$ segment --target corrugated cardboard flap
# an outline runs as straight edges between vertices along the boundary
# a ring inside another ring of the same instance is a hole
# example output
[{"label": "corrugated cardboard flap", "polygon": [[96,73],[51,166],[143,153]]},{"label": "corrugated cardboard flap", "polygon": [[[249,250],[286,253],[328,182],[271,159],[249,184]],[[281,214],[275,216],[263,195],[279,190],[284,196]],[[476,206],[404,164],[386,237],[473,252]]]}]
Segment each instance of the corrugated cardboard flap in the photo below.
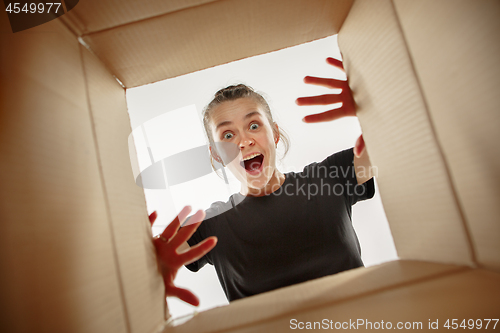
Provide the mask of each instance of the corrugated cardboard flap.
[{"label": "corrugated cardboard flap", "polygon": [[110,29],[164,15],[218,0],[150,0],[146,1],[128,0],[85,0],[80,2],[69,12],[60,18],[70,25],[71,25],[79,37],[100,31]]},{"label": "corrugated cardboard flap", "polygon": [[396,0],[394,3],[423,93],[436,134],[436,139],[441,147],[444,159],[447,163],[451,181],[454,185],[458,203],[463,214],[466,228],[470,236],[477,262],[481,267],[500,271],[500,150],[497,145],[500,140],[500,64],[499,60],[500,48],[500,1],[434,1],[430,0],[414,1],[406,1]]},{"label": "corrugated cardboard flap", "polygon": [[432,261],[474,266],[474,252],[453,181],[434,128],[433,122],[415,70],[397,14],[391,0],[379,1],[356,1],[339,35],[339,44],[344,56],[344,62],[358,108],[357,115],[360,121],[372,164],[378,167],[378,185],[399,257],[405,259]]},{"label": "corrugated cardboard flap", "polygon": [[0,236],[0,320],[2,332],[75,332],[85,330],[91,332],[127,332],[127,321],[114,247],[111,241],[112,237],[93,134],[93,127],[90,121],[84,71],[78,41],[58,20],[13,35],[9,30],[6,15],[1,15],[0,111],[0,164],[2,187],[0,194],[1,211]]},{"label": "corrugated cardboard flap", "polygon": [[[87,31],[81,35],[82,39],[120,81],[128,88],[142,85],[192,72],[236,60],[284,48],[325,37],[337,33],[349,10],[353,0],[330,1],[326,0],[279,0],[275,1],[259,0],[250,1],[242,0],[220,0],[157,15],[140,19],[125,14],[113,20],[115,14],[110,14],[111,23],[109,27],[99,21],[93,23],[93,17],[97,9],[87,10],[85,6],[79,13],[75,7],[75,14],[72,18],[71,25],[79,26],[78,30]],[[129,1],[118,6],[122,12],[133,12],[133,7]],[[167,11],[173,9],[167,5],[161,9]],[[104,5],[109,10],[110,2]],[[157,0],[152,4],[160,6]],[[76,23],[79,19],[82,23]]]},{"label": "corrugated cardboard flap", "polygon": [[[435,275],[428,278],[412,281],[389,288],[377,290],[348,299],[312,308],[301,309],[291,313],[284,314],[268,320],[256,321],[250,325],[239,327],[230,331],[234,333],[253,332],[288,332],[292,329],[308,328],[335,330],[358,329],[367,331],[404,329],[419,330],[448,330],[446,326],[461,329],[464,325],[468,328],[486,329],[487,324],[489,331],[498,326],[497,319],[500,313],[500,274],[480,269],[467,269]],[[331,295],[342,290],[331,290]]]},{"label": "corrugated cardboard flap", "polygon": [[98,60],[95,56],[80,45],[85,75],[90,117],[92,124],[102,182],[111,234],[110,242],[115,247],[115,257],[119,281],[123,299],[123,306],[130,332],[152,332],[161,325],[165,317],[165,306],[163,281],[158,271],[154,247],[151,241],[150,223],[148,222],[143,189],[137,186],[134,181],[128,154],[128,137],[131,131],[131,127],[126,108],[125,91]]},{"label": "corrugated cardboard flap", "polygon": [[[185,324],[171,328],[167,328],[164,332],[215,332],[239,329],[285,317],[292,318],[298,312],[314,311],[358,298],[443,276],[467,270],[469,268],[458,266],[437,264],[414,261],[396,261],[368,268],[360,268],[329,276],[293,286],[287,287],[233,302],[226,306],[207,311],[199,314]],[[283,331],[289,328],[285,325]]]}]

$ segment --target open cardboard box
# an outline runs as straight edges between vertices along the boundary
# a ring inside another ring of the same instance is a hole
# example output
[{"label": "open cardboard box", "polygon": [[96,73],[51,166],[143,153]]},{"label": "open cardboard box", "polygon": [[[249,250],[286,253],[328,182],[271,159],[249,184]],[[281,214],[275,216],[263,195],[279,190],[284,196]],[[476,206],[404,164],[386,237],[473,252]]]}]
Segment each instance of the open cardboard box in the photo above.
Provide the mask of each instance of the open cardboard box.
[{"label": "open cardboard box", "polygon": [[[500,1],[445,0],[298,0],[140,1],[82,0],[71,12],[51,22],[13,35],[5,12],[1,14],[0,167],[2,177],[0,239],[0,328],[2,332],[214,332],[287,331],[302,322],[360,323],[356,328],[371,328],[366,324],[421,322],[424,330],[437,320],[440,330],[447,320],[482,320],[483,330],[487,319],[500,318],[500,155],[497,145],[500,140],[500,63]],[[372,162],[379,170],[378,184],[400,260],[368,268],[361,268],[233,302],[228,306],[206,311],[177,327],[170,325],[150,233],[143,190],[135,185],[130,164],[127,138],[131,131],[125,99],[125,89],[336,34],[358,108],[358,114]]]}]

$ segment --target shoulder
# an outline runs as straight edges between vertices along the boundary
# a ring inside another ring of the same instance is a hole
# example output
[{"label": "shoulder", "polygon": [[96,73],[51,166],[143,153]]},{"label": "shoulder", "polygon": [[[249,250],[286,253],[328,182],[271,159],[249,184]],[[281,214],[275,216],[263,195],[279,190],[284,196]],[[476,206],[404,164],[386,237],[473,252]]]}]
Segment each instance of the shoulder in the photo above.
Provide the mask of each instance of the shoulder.
[{"label": "shoulder", "polygon": [[218,201],[212,203],[210,207],[206,210],[205,211],[206,215],[205,220],[211,219],[216,217],[224,213],[233,208],[243,200],[243,196],[238,193],[234,193],[236,194],[231,195],[227,201],[226,202]]},{"label": "shoulder", "polygon": [[327,164],[330,166],[340,166],[353,167],[354,155],[354,153],[353,148],[348,148],[350,149],[343,150],[333,154],[329,156],[323,161],[319,164]]},{"label": "shoulder", "polygon": [[310,176],[319,175],[322,170],[329,173],[333,171],[339,172],[342,170],[344,174],[354,171],[354,164],[353,166],[354,157],[353,148],[343,150],[335,153],[329,156],[320,162],[315,162],[305,166],[303,170],[299,175],[307,177]]}]

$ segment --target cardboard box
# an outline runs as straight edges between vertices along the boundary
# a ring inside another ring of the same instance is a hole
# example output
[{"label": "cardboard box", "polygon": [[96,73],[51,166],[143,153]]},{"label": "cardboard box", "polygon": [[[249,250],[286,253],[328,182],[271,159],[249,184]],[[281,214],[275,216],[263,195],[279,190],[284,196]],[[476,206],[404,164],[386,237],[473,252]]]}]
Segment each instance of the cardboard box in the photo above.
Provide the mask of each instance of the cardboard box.
[{"label": "cardboard box", "polygon": [[[334,324],[356,319],[374,322],[421,322],[425,330],[437,320],[441,330],[447,319],[483,320],[500,317],[500,175],[500,154],[496,145],[500,138],[500,67],[497,60],[500,53],[500,5],[499,1],[363,0],[350,1],[312,0],[131,1],[84,0],[61,18],[13,35],[5,12],[1,14],[0,167],[2,180],[0,238],[0,323],[4,332],[147,332],[288,331],[294,324],[328,320]],[[400,260],[369,268],[358,269],[233,302],[228,306],[201,313],[183,325],[171,327],[164,300],[162,281],[157,268],[142,189],[134,185],[126,141],[131,130],[125,100],[125,89],[324,37],[339,32],[339,43],[352,89],[359,108],[358,114],[372,162],[379,167],[378,183]]]}]

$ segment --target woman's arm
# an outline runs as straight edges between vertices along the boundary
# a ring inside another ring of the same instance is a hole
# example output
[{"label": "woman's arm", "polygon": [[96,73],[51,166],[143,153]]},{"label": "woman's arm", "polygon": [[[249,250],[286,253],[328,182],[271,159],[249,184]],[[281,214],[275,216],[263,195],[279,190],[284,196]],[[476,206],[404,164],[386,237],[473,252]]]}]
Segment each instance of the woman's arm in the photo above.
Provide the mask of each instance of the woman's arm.
[{"label": "woman's arm", "polygon": [[362,134],[357,140],[354,150],[354,154],[355,154],[353,163],[356,171],[357,183],[362,184],[374,177],[375,175],[374,169],[371,164],[367,150],[365,149],[365,145],[364,140]]},{"label": "woman's arm", "polygon": [[[303,118],[303,122],[310,123],[331,121],[348,116],[356,116],[356,105],[350,88],[347,81],[339,80],[328,78],[322,78],[307,76],[304,79],[304,83],[317,85],[333,89],[341,89],[341,93],[337,94],[328,94],[316,96],[298,98],[295,102],[299,105],[328,105],[338,103],[342,103],[341,107],[333,109],[317,114],[309,115]],[[372,178],[374,175],[364,141],[362,134],[357,140],[354,149],[354,165],[356,172],[358,184],[362,184]],[[333,58],[327,58],[327,63],[344,71],[344,69],[341,61]]]}]

